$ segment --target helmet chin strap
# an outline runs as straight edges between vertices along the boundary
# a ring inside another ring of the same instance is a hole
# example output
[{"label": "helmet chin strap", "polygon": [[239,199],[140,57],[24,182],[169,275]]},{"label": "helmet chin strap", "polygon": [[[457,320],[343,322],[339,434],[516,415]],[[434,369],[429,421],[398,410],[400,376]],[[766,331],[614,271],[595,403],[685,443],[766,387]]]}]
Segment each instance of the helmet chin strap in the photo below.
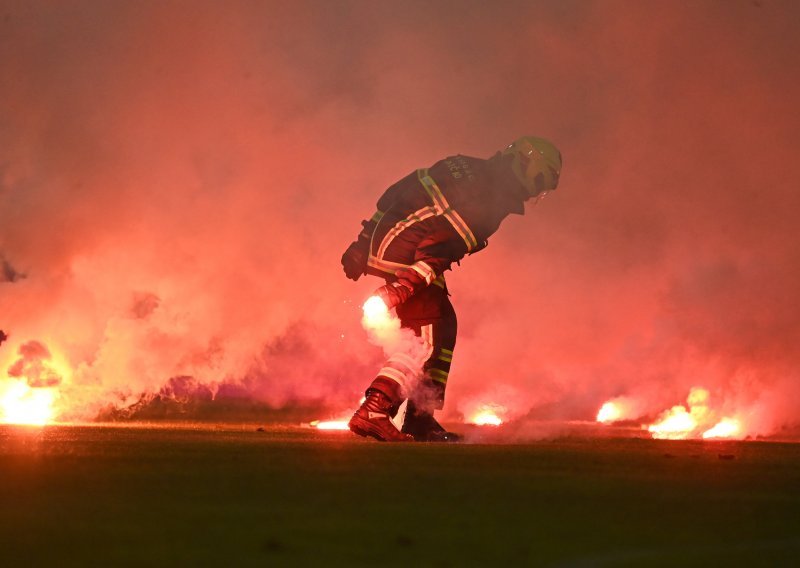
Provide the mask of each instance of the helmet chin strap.
[{"label": "helmet chin strap", "polygon": [[531,206],[532,207],[536,206],[548,193],[548,191],[542,191],[537,194],[537,195],[532,197]]}]

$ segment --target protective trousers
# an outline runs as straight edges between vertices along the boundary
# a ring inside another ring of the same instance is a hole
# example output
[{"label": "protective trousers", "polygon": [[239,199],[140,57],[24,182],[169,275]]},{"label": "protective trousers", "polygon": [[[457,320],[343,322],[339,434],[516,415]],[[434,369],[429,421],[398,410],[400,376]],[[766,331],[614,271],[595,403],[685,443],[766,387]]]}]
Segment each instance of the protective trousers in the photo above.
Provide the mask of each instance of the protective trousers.
[{"label": "protective trousers", "polygon": [[417,293],[395,309],[404,329],[411,330],[417,339],[413,345],[391,355],[370,387],[380,391],[399,403],[403,399],[408,398],[413,401],[418,409],[430,412],[443,408],[445,391],[457,335],[457,319],[444,282],[442,277]]}]

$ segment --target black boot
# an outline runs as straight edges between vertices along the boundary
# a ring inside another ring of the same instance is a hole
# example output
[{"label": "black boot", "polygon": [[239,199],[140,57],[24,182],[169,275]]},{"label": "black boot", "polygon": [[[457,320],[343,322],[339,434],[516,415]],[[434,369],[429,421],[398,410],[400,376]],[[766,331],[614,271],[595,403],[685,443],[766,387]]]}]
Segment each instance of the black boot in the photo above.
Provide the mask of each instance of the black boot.
[{"label": "black boot", "polygon": [[349,427],[352,432],[361,436],[370,436],[380,441],[400,442],[413,440],[412,436],[400,432],[391,420],[391,416],[396,412],[395,404],[382,392],[371,388],[367,392],[366,398],[349,422]]},{"label": "black boot", "polygon": [[421,409],[416,406],[413,401],[409,400],[407,407],[406,414],[402,430],[403,433],[411,435],[415,441],[428,442],[459,442],[462,438],[460,435],[446,430],[435,420],[432,413]]}]

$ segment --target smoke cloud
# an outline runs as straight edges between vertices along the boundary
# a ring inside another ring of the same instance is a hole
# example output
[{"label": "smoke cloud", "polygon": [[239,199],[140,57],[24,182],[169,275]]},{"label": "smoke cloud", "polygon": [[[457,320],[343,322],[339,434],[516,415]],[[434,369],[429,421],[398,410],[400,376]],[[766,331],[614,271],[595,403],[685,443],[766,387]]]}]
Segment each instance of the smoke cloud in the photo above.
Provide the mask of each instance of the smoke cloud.
[{"label": "smoke cloud", "polygon": [[522,134],[549,137],[565,155],[560,188],[521,217],[508,219],[486,249],[447,275],[460,329],[444,414],[457,419],[483,403],[507,409],[507,418],[592,419],[604,400],[628,396],[649,416],[684,402],[692,387],[706,388],[719,413],[740,414],[752,434],[771,434],[797,425],[800,393],[800,232],[798,70],[797,2],[772,0],[719,2],[575,1],[291,2],[117,2],[77,1],[0,3],[0,325],[10,338],[0,347],[0,380],[34,342],[68,366],[59,401],[71,415],[89,417],[111,404],[126,405],[188,377],[214,394],[224,384],[245,396],[277,406],[316,402],[350,409],[381,364],[382,354],[360,328],[360,304],[380,282],[369,277],[354,284],[343,277],[338,260],[385,187],[413,170],[455,153],[487,157]]}]

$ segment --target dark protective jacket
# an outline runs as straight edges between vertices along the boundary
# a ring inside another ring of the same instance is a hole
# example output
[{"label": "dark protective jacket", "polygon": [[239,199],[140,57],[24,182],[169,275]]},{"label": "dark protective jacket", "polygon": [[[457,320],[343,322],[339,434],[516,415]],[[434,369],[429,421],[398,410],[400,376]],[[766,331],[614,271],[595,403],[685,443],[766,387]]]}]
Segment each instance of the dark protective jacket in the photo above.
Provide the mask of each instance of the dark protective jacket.
[{"label": "dark protective jacket", "polygon": [[516,178],[502,155],[498,153],[488,160],[460,155],[449,157],[434,164],[431,168],[417,170],[388,188],[377,202],[377,211],[364,228],[371,236],[367,272],[391,280],[399,280],[417,291],[432,283],[444,287],[443,272],[466,254],[477,252],[488,244],[487,240],[498,228],[502,220],[511,213],[524,214],[525,189]]}]

